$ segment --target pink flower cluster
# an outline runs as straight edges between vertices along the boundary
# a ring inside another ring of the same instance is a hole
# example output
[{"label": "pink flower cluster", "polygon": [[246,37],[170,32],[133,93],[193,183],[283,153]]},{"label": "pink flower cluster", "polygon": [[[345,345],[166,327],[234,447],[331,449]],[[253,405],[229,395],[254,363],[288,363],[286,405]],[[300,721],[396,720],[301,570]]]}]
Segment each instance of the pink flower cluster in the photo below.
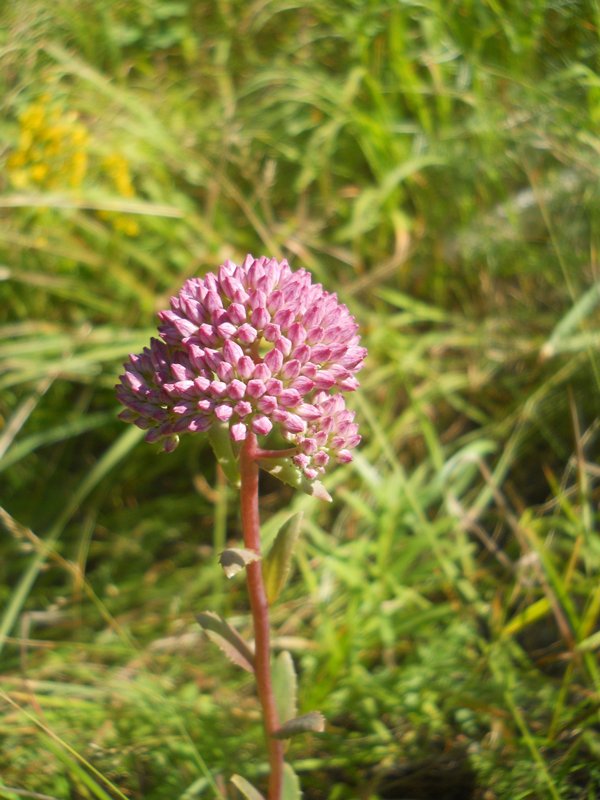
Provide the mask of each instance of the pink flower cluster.
[{"label": "pink flower cluster", "polygon": [[145,439],[151,442],[162,440],[165,451],[175,449],[180,433],[207,431],[217,422],[227,424],[234,443],[245,439],[249,431],[265,437],[276,426],[299,451],[292,458],[310,480],[318,476],[334,456],[340,463],[352,460],[350,451],[360,440],[353,412],[347,409],[342,394],[359,386],[354,374],[361,368],[367,350],[360,346],[356,322],[338,298],[313,282],[307,270],[292,271],[286,261],[248,256],[240,266],[227,260],[216,273],[187,280],[178,295],[171,299],[171,309],[159,313],[161,340],[153,339],[140,355],[131,355],[116,391],[118,398],[126,407],[119,417],[149,431]]}]

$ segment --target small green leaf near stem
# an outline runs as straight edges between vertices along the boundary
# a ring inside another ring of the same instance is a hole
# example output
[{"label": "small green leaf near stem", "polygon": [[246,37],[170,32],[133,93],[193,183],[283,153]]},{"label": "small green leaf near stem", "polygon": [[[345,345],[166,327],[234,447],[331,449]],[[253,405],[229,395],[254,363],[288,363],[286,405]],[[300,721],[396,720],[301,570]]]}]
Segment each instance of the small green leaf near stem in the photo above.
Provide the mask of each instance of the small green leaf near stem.
[{"label": "small green leaf near stem", "polygon": [[228,658],[236,664],[249,672],[254,672],[254,655],[250,647],[232,626],[216,613],[208,611],[196,615],[197,621],[213,642],[218,645]]},{"label": "small green leaf near stem", "polygon": [[[290,653],[286,651],[282,651],[278,655],[273,664],[272,672],[274,693],[280,722],[285,723],[295,717],[297,713],[297,677],[293,661]],[[272,735],[277,736],[277,732]]]},{"label": "small green leaf near stem", "polygon": [[294,515],[281,527],[269,552],[263,562],[263,573],[268,599],[271,604],[275,601],[283,589],[290,574],[293,551],[300,532],[302,521],[302,512]]}]

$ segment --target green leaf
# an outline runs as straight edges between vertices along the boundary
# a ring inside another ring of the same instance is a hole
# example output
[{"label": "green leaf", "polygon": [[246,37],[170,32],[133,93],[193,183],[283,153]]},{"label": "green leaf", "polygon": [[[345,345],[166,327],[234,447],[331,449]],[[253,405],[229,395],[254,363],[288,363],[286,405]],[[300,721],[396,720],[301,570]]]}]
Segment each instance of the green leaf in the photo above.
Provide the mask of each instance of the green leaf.
[{"label": "green leaf", "polygon": [[105,452],[83,479],[74,492],[70,494],[69,499],[39,550],[33,557],[28,567],[24,572],[19,583],[13,590],[8,604],[0,620],[0,653],[3,648],[7,637],[13,628],[31,589],[46,560],[60,537],[65,527],[87,497],[114,467],[140,440],[144,434],[142,430],[133,427],[124,432]]},{"label": "green leaf", "polygon": [[269,552],[263,563],[263,574],[268,600],[271,605],[282,591],[289,576],[294,547],[299,535],[303,516],[301,512],[294,515],[281,527]]},{"label": "green leaf", "polygon": [[545,360],[561,352],[583,349],[593,343],[597,346],[598,342],[597,332],[588,332],[588,337],[573,335],[581,329],[582,324],[600,304],[600,281],[595,283],[577,300],[573,306],[556,325],[551,335],[542,348],[540,353],[541,359]]},{"label": "green leaf", "polygon": [[265,800],[264,796],[257,790],[245,779],[236,774],[231,777],[231,782],[244,796],[248,800]]},{"label": "green leaf", "polygon": [[223,551],[219,557],[219,562],[227,578],[232,578],[249,564],[260,560],[261,556],[253,550],[242,548],[230,548]]},{"label": "green leaf", "polygon": [[234,451],[228,425],[224,423],[212,425],[208,432],[208,438],[216,458],[223,472],[231,484],[236,488],[240,488],[240,476],[238,459]]},{"label": "green leaf", "polygon": [[272,672],[273,690],[280,723],[284,723],[293,718],[297,713],[297,678],[293,661],[290,653],[286,651],[282,651],[274,661]]},{"label": "green leaf", "polygon": [[250,672],[254,673],[254,655],[250,647],[233,627],[217,614],[213,612],[208,611],[197,614],[196,618],[200,626],[206,631],[207,635],[224,653],[233,663]]},{"label": "green leaf", "polygon": [[136,200],[131,200],[99,191],[89,190],[85,197],[81,196],[75,197],[71,194],[49,193],[41,192],[17,194],[0,195],[0,208],[45,208],[88,209],[156,216],[173,217],[181,218],[183,214],[182,210],[173,206],[152,203]]},{"label": "green leaf", "polygon": [[418,300],[410,295],[402,292],[385,288],[376,291],[375,295],[383,299],[392,305],[401,310],[414,322],[431,322],[448,323],[452,321],[452,317],[445,310]]},{"label": "green leaf", "polygon": [[319,711],[313,711],[295,718],[287,720],[276,732],[272,734],[274,738],[281,739],[291,738],[296,735],[308,732],[323,732],[325,728],[325,718]]},{"label": "green leaf", "polygon": [[284,766],[283,781],[282,796],[282,800],[301,800],[302,796],[299,779],[298,777],[290,765],[286,763]]},{"label": "green leaf", "polygon": [[283,458],[279,459],[265,459],[259,461],[259,466],[265,471],[282,482],[309,495],[328,502],[332,499],[322,484],[318,481],[309,481],[304,475],[301,470],[294,465],[289,458]]},{"label": "green leaf", "polygon": [[112,411],[88,414],[46,429],[23,438],[12,446],[5,455],[0,458],[0,473],[40,447],[57,442],[63,441],[90,431],[113,421],[114,415]]},{"label": "green leaf", "polygon": [[577,650],[582,652],[591,651],[595,650],[600,649],[600,631],[598,631],[593,634],[582,641],[577,645]]}]

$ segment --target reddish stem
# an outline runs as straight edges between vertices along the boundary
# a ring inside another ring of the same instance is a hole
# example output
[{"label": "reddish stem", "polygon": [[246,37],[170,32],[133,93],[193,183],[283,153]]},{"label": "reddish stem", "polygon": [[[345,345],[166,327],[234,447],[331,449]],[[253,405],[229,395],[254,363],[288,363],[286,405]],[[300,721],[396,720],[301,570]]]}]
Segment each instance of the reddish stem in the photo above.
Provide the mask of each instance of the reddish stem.
[{"label": "reddish stem", "polygon": [[[247,565],[246,569],[248,590],[255,634],[255,675],[258,693],[263,713],[263,721],[269,757],[270,768],[268,800],[281,800],[283,776],[283,760],[284,756],[283,743],[273,737],[273,733],[279,728],[279,723],[271,679],[269,607],[263,579],[261,562],[257,561]],[[259,468],[256,461],[258,452],[257,441],[254,434],[249,434],[240,451],[241,493],[241,508],[242,526],[245,546],[260,555],[260,529],[258,499]]]},{"label": "reddish stem", "polygon": [[255,452],[255,459],[276,459],[288,457],[298,454],[299,450],[297,446],[280,450],[265,450],[257,448]]}]

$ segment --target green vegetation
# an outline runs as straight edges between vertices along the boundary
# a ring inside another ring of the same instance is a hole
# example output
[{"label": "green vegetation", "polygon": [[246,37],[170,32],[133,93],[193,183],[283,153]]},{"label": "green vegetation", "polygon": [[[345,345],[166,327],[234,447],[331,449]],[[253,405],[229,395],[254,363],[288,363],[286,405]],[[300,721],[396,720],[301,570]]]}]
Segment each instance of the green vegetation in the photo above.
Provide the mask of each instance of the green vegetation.
[{"label": "green vegetation", "polygon": [[219,476],[205,442],[188,437],[167,457],[117,421],[113,386],[124,358],[147,342],[155,316],[187,277],[249,252],[277,256],[307,267],[358,316],[370,354],[355,404],[365,439],[354,463],[328,477],[331,507],[264,481],[265,537],[292,512],[304,511],[297,564],[273,622],[299,666],[302,712],[320,708],[329,722],[325,735],[308,735],[291,746],[307,800],[594,798],[600,796],[600,596],[599,479],[600,405],[599,6],[595,0],[534,0],[524,3],[471,0],[312,0],[308,2],[214,0],[18,0],[4,6],[0,38],[2,125],[0,212],[0,481],[2,537],[0,571],[0,798],[175,800],[221,797],[232,770],[259,784],[265,769],[258,711],[249,680],[206,641],[193,619],[195,611],[218,610],[249,631],[245,593],[236,578],[225,585],[215,553],[240,532],[233,495]]}]

